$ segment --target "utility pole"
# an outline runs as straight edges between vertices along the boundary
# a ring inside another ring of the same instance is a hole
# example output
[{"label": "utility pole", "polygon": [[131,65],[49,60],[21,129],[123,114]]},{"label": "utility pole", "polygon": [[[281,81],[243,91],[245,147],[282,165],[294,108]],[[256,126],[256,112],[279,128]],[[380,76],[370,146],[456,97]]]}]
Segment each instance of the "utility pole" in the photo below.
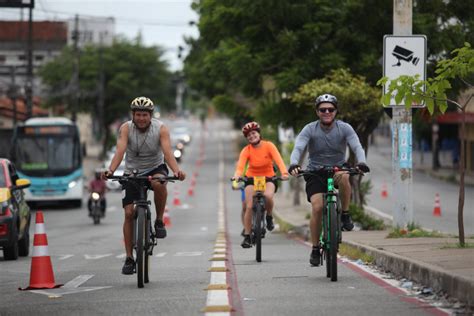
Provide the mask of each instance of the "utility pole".
[{"label": "utility pole", "polygon": [[[392,131],[392,174],[394,189],[394,210],[393,214],[395,223],[398,227],[406,228],[408,224],[413,223],[413,187],[412,178],[413,174],[412,159],[412,114],[411,109],[406,110],[405,106],[393,106]],[[393,19],[393,35],[412,35],[412,0],[394,0]],[[408,150],[403,150],[400,148],[408,146]],[[405,163],[401,163],[402,158]]]},{"label": "utility pole", "polygon": [[75,16],[74,29],[72,33],[73,45],[74,56],[73,67],[73,73],[71,79],[70,90],[70,97],[71,107],[70,109],[72,113],[72,121],[76,122],[77,116],[77,112],[79,104],[79,50],[78,46],[79,36],[79,16],[76,14]]},{"label": "utility pole", "polygon": [[99,68],[99,80],[98,103],[98,111],[99,117],[98,122],[99,127],[98,130],[99,138],[103,144],[102,153],[103,155],[105,152],[104,127],[105,118],[104,117],[105,95],[105,77],[103,61],[103,34],[102,31],[99,35],[99,39],[100,39],[98,56]]},{"label": "utility pole", "polygon": [[27,119],[32,117],[33,101],[33,16],[34,0],[31,0],[31,4],[29,7],[28,35],[27,46],[27,74],[25,88],[26,99],[27,111]]},{"label": "utility pole", "polygon": [[16,128],[17,122],[17,108],[16,104],[17,94],[18,93],[16,83],[16,67],[14,66],[10,66],[11,76],[11,84],[8,93],[9,98],[12,100],[13,118],[12,120],[13,124],[13,128]]}]

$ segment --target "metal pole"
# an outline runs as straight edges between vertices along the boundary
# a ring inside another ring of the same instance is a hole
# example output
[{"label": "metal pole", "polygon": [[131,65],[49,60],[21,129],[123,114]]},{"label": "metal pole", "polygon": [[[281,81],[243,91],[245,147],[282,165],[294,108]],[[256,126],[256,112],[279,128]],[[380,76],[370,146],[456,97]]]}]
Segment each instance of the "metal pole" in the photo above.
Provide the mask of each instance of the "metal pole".
[{"label": "metal pole", "polygon": [[[392,129],[392,173],[394,193],[394,210],[393,214],[394,218],[394,224],[405,229],[409,223],[413,223],[413,206],[412,183],[413,170],[412,167],[412,116],[411,109],[407,110],[404,106],[396,106],[393,108]],[[393,23],[393,35],[412,35],[412,0],[394,0]]]},{"label": "metal pole", "polygon": [[79,35],[79,17],[76,13],[73,34],[72,34],[74,54],[73,70],[72,79],[71,77],[72,82],[71,86],[72,90],[72,104],[71,108],[72,116],[72,121],[76,121],[77,117],[77,113],[79,102],[78,97],[79,99],[79,51],[78,47]]},{"label": "metal pole", "polygon": [[16,100],[17,96],[16,77],[16,68],[15,66],[11,66],[11,78],[10,97],[12,101],[13,117],[13,128],[16,128],[17,122],[17,111]]},{"label": "metal pole", "polygon": [[33,14],[34,0],[32,0],[29,9],[28,33],[27,50],[27,76],[25,88],[26,99],[27,111],[27,119],[32,117],[33,101]]}]

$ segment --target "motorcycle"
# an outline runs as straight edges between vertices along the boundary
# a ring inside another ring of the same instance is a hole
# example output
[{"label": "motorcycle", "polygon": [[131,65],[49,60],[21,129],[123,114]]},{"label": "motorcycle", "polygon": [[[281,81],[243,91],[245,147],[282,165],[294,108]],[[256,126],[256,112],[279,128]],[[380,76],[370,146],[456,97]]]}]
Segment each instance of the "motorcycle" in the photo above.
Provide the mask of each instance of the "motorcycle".
[{"label": "motorcycle", "polygon": [[89,216],[93,218],[93,221],[95,225],[100,224],[100,222],[101,218],[105,217],[105,199],[102,199],[101,195],[100,194],[96,192],[92,192],[89,199]]},{"label": "motorcycle", "polygon": [[[178,143],[175,148],[173,152],[173,154],[177,162],[180,163],[182,158],[183,152],[183,148],[181,143]],[[180,145],[182,146],[179,146]]]}]

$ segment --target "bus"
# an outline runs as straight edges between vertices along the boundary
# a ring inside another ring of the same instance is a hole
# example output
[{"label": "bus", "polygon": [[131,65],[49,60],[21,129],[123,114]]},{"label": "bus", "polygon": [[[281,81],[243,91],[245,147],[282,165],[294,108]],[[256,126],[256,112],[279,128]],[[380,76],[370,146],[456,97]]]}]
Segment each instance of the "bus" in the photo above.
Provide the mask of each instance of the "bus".
[{"label": "bus", "polygon": [[31,182],[31,186],[25,190],[26,201],[30,204],[34,204],[38,202],[69,202],[75,206],[81,207],[84,187],[82,155],[79,130],[76,124],[67,118],[61,117],[43,117],[29,119],[22,125],[18,125],[14,131],[11,157],[15,164],[20,178],[28,178]]}]

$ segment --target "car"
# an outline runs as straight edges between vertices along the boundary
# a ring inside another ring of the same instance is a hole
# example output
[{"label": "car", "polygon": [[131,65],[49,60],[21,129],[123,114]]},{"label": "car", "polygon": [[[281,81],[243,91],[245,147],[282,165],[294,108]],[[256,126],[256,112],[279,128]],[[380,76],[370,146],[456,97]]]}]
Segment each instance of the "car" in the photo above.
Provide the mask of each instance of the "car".
[{"label": "car", "polygon": [[172,143],[176,143],[180,141],[182,141],[185,145],[189,144],[192,138],[191,133],[187,127],[183,126],[179,126],[172,129],[170,133],[170,138]]},{"label": "car", "polygon": [[31,214],[30,209],[25,199],[25,194],[23,190],[31,185],[30,179],[19,179],[15,166],[9,159],[0,158],[0,203],[1,207],[0,212],[0,246],[3,250],[3,256],[5,260],[16,260],[20,256],[28,256],[29,252],[30,240],[29,231],[31,219]]}]

